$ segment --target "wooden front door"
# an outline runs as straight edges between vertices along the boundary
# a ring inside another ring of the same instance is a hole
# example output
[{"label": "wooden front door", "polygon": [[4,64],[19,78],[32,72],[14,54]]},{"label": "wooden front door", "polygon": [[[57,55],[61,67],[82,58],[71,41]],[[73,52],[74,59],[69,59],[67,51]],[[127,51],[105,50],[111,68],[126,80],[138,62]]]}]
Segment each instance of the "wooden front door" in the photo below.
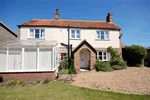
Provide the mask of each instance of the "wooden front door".
[{"label": "wooden front door", "polygon": [[90,52],[86,49],[84,49],[80,51],[80,68],[83,69],[89,69],[90,67]]}]

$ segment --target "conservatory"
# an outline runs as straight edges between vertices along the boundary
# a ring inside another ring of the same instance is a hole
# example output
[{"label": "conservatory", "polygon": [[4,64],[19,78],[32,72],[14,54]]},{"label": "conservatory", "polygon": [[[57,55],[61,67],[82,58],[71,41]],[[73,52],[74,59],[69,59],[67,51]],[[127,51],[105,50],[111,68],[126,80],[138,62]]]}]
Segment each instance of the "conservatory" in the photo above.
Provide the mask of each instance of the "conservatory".
[{"label": "conservatory", "polygon": [[58,42],[56,41],[38,40],[23,40],[21,41],[14,41],[3,43],[0,44],[0,73],[22,72],[52,72],[57,71],[59,64],[60,59],[60,55],[58,51]]}]

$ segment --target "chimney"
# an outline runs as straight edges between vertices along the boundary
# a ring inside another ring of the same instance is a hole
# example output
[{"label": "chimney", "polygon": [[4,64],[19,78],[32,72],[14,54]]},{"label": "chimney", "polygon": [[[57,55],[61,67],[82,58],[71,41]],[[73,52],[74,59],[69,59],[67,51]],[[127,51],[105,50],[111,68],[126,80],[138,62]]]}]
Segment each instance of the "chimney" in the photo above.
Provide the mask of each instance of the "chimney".
[{"label": "chimney", "polygon": [[59,13],[57,8],[55,14],[55,19],[58,20],[59,18]]},{"label": "chimney", "polygon": [[106,21],[110,23],[113,23],[113,14],[112,13],[108,13],[107,18],[106,16]]}]

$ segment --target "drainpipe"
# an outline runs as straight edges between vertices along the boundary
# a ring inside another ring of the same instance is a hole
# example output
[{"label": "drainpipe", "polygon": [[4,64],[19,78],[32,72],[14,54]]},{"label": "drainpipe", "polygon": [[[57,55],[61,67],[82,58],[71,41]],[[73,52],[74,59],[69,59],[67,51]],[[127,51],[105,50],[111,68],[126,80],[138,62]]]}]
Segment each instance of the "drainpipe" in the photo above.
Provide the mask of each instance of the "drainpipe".
[{"label": "drainpipe", "polygon": [[70,42],[69,37],[70,39],[70,33],[69,35],[70,30],[70,26],[68,24],[68,64],[69,64],[68,68],[70,68],[70,59],[69,52]]}]

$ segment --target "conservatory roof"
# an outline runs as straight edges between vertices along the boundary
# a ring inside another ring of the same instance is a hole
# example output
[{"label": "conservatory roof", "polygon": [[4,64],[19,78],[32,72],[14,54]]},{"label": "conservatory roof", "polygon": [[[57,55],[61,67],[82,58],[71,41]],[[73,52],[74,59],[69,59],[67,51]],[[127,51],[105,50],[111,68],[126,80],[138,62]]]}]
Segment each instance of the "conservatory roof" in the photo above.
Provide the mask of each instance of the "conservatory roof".
[{"label": "conservatory roof", "polygon": [[36,46],[43,47],[51,47],[57,43],[59,42],[55,41],[51,40],[52,41],[48,40],[19,40],[17,41],[10,41],[2,43],[0,43],[0,46],[3,47],[29,47],[27,46],[32,47],[38,47]]}]

